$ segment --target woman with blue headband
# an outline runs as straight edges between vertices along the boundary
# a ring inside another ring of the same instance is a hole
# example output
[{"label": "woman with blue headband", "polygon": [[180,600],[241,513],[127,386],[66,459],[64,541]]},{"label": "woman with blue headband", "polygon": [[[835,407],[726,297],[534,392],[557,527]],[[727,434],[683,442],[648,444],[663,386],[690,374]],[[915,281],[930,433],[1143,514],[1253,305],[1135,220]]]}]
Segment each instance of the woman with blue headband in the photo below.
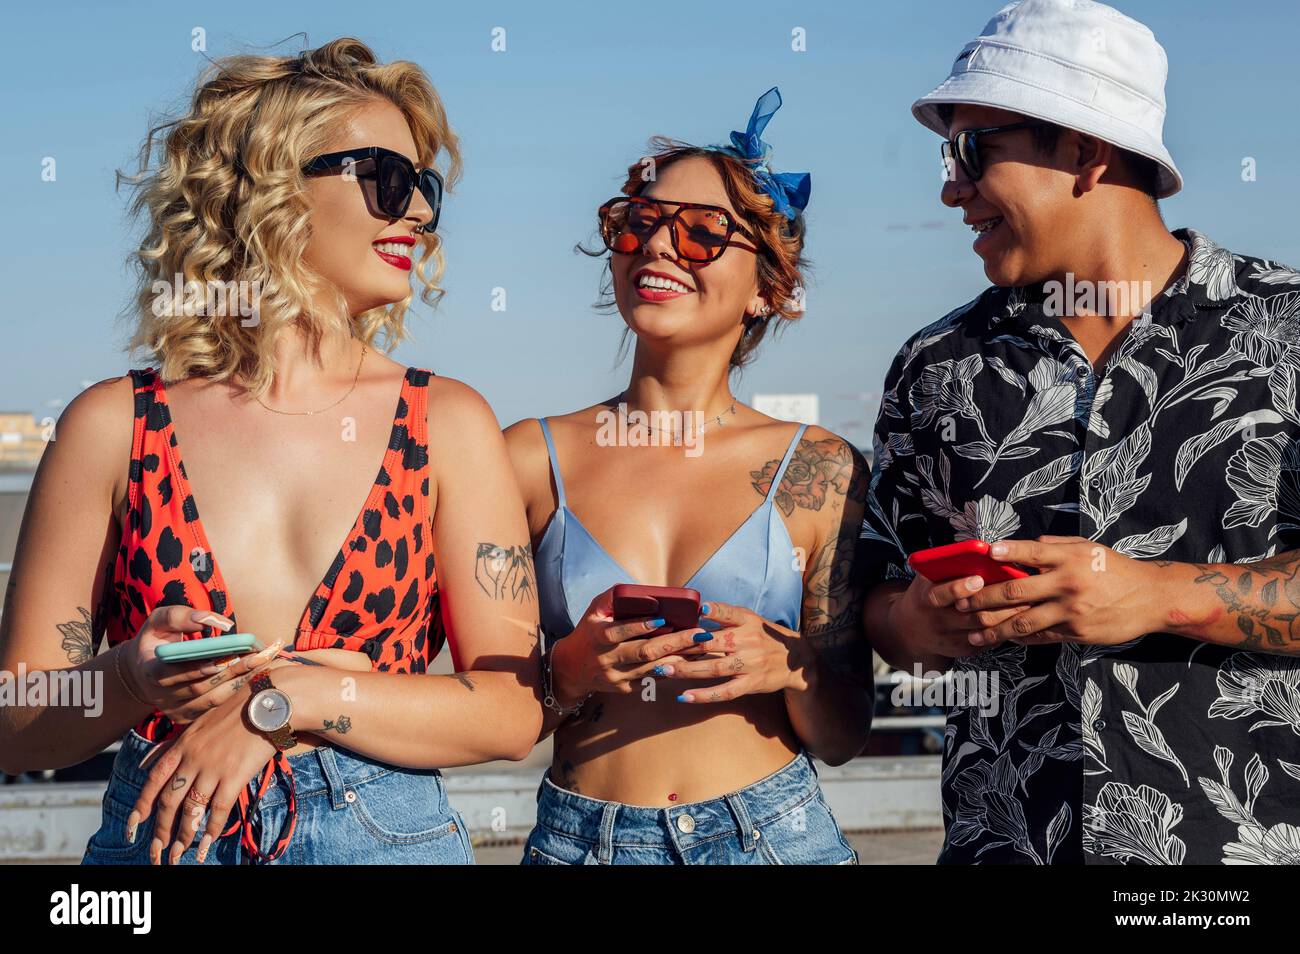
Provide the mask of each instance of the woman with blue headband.
[{"label": "woman with blue headband", "polygon": [[[619,396],[565,415],[519,421],[505,432],[528,510],[545,641],[545,735],[554,732],[554,761],[539,790],[538,821],[525,846],[524,863],[689,864],[857,863],[820,791],[811,757],[838,765],[862,752],[869,729],[873,696],[867,645],[860,630],[861,575],[853,570],[868,478],[868,465],[852,445],[820,427],[779,421],[740,403],[730,388],[732,373],[750,361],[769,328],[800,317],[807,174],[774,174],[761,133],[782,100],[774,87],[760,99],[746,129],[725,146],[696,147],[656,137],[655,154],[631,166],[622,194],[600,206],[599,225],[609,268],[605,289],[636,343],[630,380]],[[629,601],[628,585],[681,588]]]}]

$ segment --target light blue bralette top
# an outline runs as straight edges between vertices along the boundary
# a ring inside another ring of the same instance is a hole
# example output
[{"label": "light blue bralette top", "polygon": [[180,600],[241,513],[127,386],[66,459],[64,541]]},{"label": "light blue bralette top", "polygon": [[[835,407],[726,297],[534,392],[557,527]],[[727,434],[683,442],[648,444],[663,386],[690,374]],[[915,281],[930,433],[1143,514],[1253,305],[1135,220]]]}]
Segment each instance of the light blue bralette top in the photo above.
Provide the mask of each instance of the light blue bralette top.
[{"label": "light blue bralette top", "polygon": [[[798,631],[803,593],[802,562],[795,559],[794,547],[784,522],[774,504],[775,495],[792,455],[807,425],[800,425],[787,449],[764,500],[691,577],[684,586],[700,591],[702,601],[715,600],[749,608],[764,618]],[[558,507],[534,554],[542,625],[549,642],[570,634],[595,597],[616,584],[639,582],[615,561],[567,506],[563,480],[547,420],[540,419],[557,491]]]}]

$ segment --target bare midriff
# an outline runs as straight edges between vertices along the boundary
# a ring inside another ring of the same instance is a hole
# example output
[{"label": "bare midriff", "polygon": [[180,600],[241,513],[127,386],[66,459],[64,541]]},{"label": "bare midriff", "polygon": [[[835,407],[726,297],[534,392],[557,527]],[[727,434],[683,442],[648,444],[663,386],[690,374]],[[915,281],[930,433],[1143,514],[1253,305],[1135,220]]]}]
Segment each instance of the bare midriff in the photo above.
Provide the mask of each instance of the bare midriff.
[{"label": "bare midriff", "polygon": [[709,799],[737,791],[783,768],[802,750],[789,719],[783,692],[749,696],[726,702],[678,702],[676,697],[685,690],[703,698],[718,681],[659,679],[653,682],[654,699],[643,699],[640,682],[631,694],[597,693],[587,700],[576,721],[565,722],[555,733],[555,751],[549,778],[557,785],[591,798],[642,806],[663,807]]}]

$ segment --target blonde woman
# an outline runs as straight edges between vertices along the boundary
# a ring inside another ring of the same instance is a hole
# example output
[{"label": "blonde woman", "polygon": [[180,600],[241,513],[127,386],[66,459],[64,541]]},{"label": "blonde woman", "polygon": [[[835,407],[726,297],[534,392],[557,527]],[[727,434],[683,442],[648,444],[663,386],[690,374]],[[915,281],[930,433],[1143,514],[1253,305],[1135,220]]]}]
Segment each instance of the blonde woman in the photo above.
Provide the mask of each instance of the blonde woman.
[{"label": "blonde woman", "polygon": [[[0,746],[7,772],[74,764],[122,740],[86,863],[472,863],[465,822],[448,803],[438,768],[526,756],[542,721],[535,683],[537,613],[526,524],[503,441],[488,405],[468,386],[386,358],[403,334],[413,271],[426,301],[437,300],[442,258],[435,229],[441,195],[440,154],[452,182],[459,172],[458,143],[427,75],[412,62],[379,63],[364,43],[343,38],[295,57],[239,56],[220,60],[201,81],[187,115],[152,132],[144,147],[136,206],[150,226],[140,251],[139,321],[134,339],[160,366],[96,384],[68,406],[38,471],[22,528],[0,646],[0,668],[91,672],[103,680],[103,708],[97,719],[58,705],[4,710]],[[160,661],[156,648],[183,638],[252,632],[266,649],[260,653],[184,664]],[[159,294],[176,276],[204,287],[253,287],[257,313],[201,313],[187,289]],[[443,642],[450,644],[456,676],[426,674]],[[154,139],[162,134],[161,156],[151,165]],[[112,648],[95,655],[102,634]]]}]

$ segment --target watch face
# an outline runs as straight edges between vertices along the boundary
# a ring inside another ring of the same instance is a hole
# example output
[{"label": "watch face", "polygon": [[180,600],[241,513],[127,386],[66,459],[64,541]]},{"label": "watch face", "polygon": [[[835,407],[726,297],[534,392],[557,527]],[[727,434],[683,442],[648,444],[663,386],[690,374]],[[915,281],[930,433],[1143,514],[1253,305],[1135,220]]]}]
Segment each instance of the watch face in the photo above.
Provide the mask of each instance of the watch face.
[{"label": "watch face", "polygon": [[265,732],[275,731],[285,726],[289,721],[291,709],[288,697],[282,692],[271,687],[260,692],[251,700],[249,710],[249,719],[256,728]]}]

